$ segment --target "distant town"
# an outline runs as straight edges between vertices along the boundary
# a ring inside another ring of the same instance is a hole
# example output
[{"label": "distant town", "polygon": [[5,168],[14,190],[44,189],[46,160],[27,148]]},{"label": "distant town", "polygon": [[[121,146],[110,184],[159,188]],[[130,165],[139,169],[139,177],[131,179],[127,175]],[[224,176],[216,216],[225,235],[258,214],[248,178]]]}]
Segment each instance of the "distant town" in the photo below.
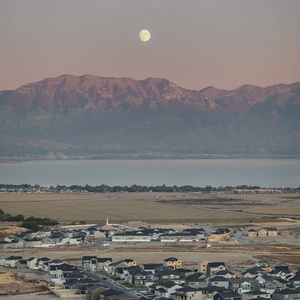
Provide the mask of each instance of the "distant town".
[{"label": "distant town", "polygon": [[289,193],[296,193],[300,192],[300,186],[296,188],[291,187],[271,188],[264,188],[257,186],[240,185],[238,186],[215,187],[209,186],[201,187],[197,187],[189,185],[179,186],[175,185],[171,186],[162,185],[158,186],[144,186],[135,184],[130,186],[110,186],[104,184],[97,186],[84,185],[86,186],[76,185],[67,186],[65,185],[60,185],[45,187],[38,185],[22,184],[18,185],[10,184],[0,184],[0,193],[106,193],[127,192],[131,193],[136,192],[185,192],[208,193],[221,192],[241,194],[266,194]]}]

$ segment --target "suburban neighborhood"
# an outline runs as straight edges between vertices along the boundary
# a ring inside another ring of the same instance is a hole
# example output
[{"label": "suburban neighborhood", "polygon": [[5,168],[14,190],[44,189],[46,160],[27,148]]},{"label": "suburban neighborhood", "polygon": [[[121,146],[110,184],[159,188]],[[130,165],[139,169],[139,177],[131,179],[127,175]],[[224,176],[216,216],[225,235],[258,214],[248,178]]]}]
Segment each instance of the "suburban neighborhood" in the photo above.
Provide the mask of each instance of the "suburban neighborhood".
[{"label": "suburban neighborhood", "polygon": [[194,265],[185,265],[185,260],[173,256],[151,263],[146,263],[126,257],[120,260],[114,260],[110,257],[99,257],[91,254],[82,256],[80,264],[47,257],[21,256],[22,249],[53,249],[63,247],[97,247],[92,249],[108,249],[113,245],[132,245],[143,244],[146,250],[148,245],[174,245],[195,244],[208,249],[217,245],[229,245],[259,243],[264,238],[267,242],[290,233],[282,232],[273,227],[234,228],[218,227],[196,224],[189,228],[182,229],[174,228],[157,228],[150,226],[137,228],[121,224],[110,224],[108,220],[103,224],[65,226],[37,231],[27,231],[7,237],[0,243],[0,247],[4,252],[0,256],[0,265],[7,270],[17,270],[17,272],[37,272],[45,275],[47,279],[43,284],[49,291],[60,298],[99,299],[111,300],[126,299],[159,299],[163,300],[172,299],[178,300],[187,299],[235,300],[244,299],[266,299],[285,300],[298,299],[300,295],[300,269],[294,264],[271,265],[269,261],[262,260],[255,263],[242,265],[231,265],[224,261],[199,261]]},{"label": "suburban neighborhood", "polygon": [[169,257],[160,262],[149,264],[138,262],[130,258],[114,261],[110,257],[102,258],[95,256],[82,256],[81,266],[76,266],[57,259],[53,260],[46,257],[40,258],[31,257],[26,259],[21,256],[13,256],[5,257],[0,257],[0,265],[8,268],[36,270],[42,273],[46,273],[50,276],[50,280],[47,284],[48,289],[57,296],[62,298],[99,299],[117,300],[126,299],[173,299],[177,300],[188,299],[210,299],[214,300],[225,299],[232,300],[247,299],[270,299],[281,300],[300,299],[300,270],[287,265],[272,266],[262,262],[252,266],[244,266],[245,270],[242,272],[223,262],[208,261],[200,262],[197,269],[186,268],[177,257]]}]

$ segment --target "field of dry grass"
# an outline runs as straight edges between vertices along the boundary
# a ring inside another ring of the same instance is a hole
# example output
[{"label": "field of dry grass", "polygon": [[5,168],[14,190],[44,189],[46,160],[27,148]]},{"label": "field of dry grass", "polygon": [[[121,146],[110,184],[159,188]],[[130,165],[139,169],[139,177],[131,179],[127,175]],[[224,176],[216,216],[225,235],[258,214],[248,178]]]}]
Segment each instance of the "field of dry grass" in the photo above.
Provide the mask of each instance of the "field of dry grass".
[{"label": "field of dry grass", "polygon": [[52,218],[62,222],[85,220],[90,223],[106,221],[107,216],[111,222],[144,221],[150,223],[155,223],[159,222],[164,223],[220,223],[232,222],[236,223],[255,222],[263,222],[268,219],[265,217],[277,213],[281,215],[300,215],[299,194],[265,195],[234,195],[230,194],[208,195],[172,193],[112,193],[110,194],[0,194],[0,208],[6,212],[12,215],[22,214],[26,217],[32,216],[45,218],[46,217]]},{"label": "field of dry grass", "polygon": [[266,211],[271,215],[277,215],[296,216],[300,216],[300,205],[293,205],[289,206],[278,206],[280,207],[266,206],[262,211],[261,208],[256,207],[244,210],[244,211],[257,214],[264,213],[264,211]]},{"label": "field of dry grass", "polygon": [[90,194],[86,195],[60,194],[0,194],[0,208],[5,211],[13,215],[22,214],[26,217],[32,216],[45,217],[56,219],[60,221],[85,220],[89,222],[105,221],[107,217],[112,221],[125,222],[135,220],[150,222],[210,222],[230,220],[248,220],[254,218],[254,215],[241,212],[233,212],[210,208],[208,208],[204,205],[190,205],[181,200],[195,198],[195,195],[186,195],[176,194],[137,193],[133,194]]}]

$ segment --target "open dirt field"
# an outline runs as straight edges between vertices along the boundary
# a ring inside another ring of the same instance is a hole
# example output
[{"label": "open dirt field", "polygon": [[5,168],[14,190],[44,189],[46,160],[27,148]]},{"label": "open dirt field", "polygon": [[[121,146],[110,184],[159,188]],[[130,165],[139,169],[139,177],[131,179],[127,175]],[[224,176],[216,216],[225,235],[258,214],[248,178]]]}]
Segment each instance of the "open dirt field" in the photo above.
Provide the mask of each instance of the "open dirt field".
[{"label": "open dirt field", "polygon": [[275,210],[278,216],[300,216],[300,194],[260,195],[210,194],[180,193],[112,193],[110,194],[0,194],[0,208],[5,211],[13,215],[22,214],[26,217],[32,216],[41,217],[47,217],[67,222],[72,221],[85,220],[90,223],[101,222],[105,221],[107,217],[113,222],[126,222],[134,220],[146,221],[150,223],[157,222],[162,222],[166,223],[175,222],[182,223],[186,222],[207,223],[213,223],[232,222],[236,223],[251,222],[268,221],[268,217],[273,215]]},{"label": "open dirt field", "polygon": [[9,272],[5,272],[1,273],[0,274],[0,296],[8,295],[12,295],[23,294],[29,293],[44,292],[47,290],[42,282],[25,278],[18,277],[15,273]]}]

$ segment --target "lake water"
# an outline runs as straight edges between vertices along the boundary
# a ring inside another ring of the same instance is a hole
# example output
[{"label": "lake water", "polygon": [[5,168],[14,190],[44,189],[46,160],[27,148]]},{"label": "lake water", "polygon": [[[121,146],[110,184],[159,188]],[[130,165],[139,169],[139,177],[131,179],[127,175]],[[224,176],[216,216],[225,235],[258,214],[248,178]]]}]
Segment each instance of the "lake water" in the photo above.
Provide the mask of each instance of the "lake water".
[{"label": "lake water", "polygon": [[150,186],[151,185],[160,185],[164,184],[168,186],[177,185],[190,185],[203,187],[210,185],[215,187],[222,186],[233,186],[245,184],[250,185],[256,185],[262,187],[296,187],[300,186],[300,160],[288,160],[282,159],[278,160],[246,159],[192,159],[190,160],[68,160],[46,161],[32,161],[20,163],[8,163],[0,164],[0,183],[7,184],[38,184],[42,186],[56,186],[57,184],[69,186],[75,184],[83,185],[87,184],[95,186],[96,185],[106,184],[111,186],[116,185],[128,185],[137,184]]}]

